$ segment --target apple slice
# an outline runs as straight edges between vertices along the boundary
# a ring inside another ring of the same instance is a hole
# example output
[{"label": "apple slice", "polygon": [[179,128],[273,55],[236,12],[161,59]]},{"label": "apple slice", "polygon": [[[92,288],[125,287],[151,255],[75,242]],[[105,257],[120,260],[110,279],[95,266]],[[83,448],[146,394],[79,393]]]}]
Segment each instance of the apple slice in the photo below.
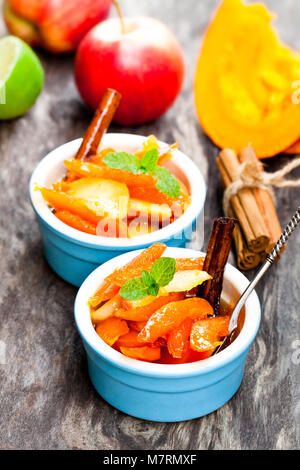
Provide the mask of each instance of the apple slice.
[{"label": "apple slice", "polygon": [[151,217],[155,218],[159,217],[160,220],[170,219],[172,215],[172,212],[170,208],[167,204],[158,204],[152,203],[138,199],[130,198],[129,202],[128,211],[128,215],[129,217],[133,216],[134,217],[139,214],[144,214]]},{"label": "apple slice", "polygon": [[168,285],[160,288],[159,293],[161,295],[165,295],[171,292],[179,292],[188,291],[201,284],[205,281],[211,279],[211,277],[206,271],[198,270],[191,270],[187,271],[179,271],[175,273],[173,278]]},{"label": "apple slice", "polygon": [[94,212],[100,217],[107,217],[111,219],[123,218],[126,217],[128,211],[129,193],[127,186],[124,184],[116,181],[98,178],[82,178],[72,182],[68,185],[69,187],[67,194],[71,195],[84,201],[88,208]]}]

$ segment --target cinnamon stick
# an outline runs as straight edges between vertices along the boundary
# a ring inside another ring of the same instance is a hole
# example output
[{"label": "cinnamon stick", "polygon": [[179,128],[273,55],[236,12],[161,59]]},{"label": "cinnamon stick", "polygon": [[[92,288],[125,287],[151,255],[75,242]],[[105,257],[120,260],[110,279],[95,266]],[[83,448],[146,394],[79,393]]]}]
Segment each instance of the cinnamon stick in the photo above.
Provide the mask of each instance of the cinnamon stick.
[{"label": "cinnamon stick", "polygon": [[[269,236],[269,243],[267,247],[266,246],[266,251],[271,251],[274,245],[277,241],[281,234],[281,228],[280,224],[274,204],[274,203],[270,194],[268,191],[260,188],[254,188],[253,192],[260,212],[267,228]],[[263,166],[261,162],[257,158],[254,151],[253,147],[249,145],[238,154],[239,161],[242,163],[247,160],[252,159],[258,167],[260,171],[263,171]]]},{"label": "cinnamon stick", "polygon": [[103,135],[108,128],[119,105],[121,98],[121,94],[112,89],[107,89],[105,92],[89,126],[84,135],[83,140],[75,158],[82,160],[86,159],[91,155],[95,155],[97,152]]},{"label": "cinnamon stick", "polygon": [[220,298],[222,289],[224,269],[229,255],[233,236],[233,231],[236,223],[235,219],[227,217],[220,217],[214,221],[212,230],[203,267],[203,270],[207,272],[212,276],[211,280],[207,281],[199,288],[198,293],[199,296],[206,299],[212,306],[216,315],[218,315],[220,310]]},{"label": "cinnamon stick", "polygon": [[[251,251],[257,252],[261,252],[269,246],[270,239],[269,238],[269,233],[252,190],[248,188],[244,188],[239,191],[237,195],[240,204],[234,208],[238,219],[239,219],[248,245]],[[239,178],[239,172],[240,162],[235,152],[228,149],[223,149],[219,155],[219,159],[231,183]],[[249,223],[243,226],[243,220],[246,218]],[[247,226],[251,226],[251,231],[248,232]]]},{"label": "cinnamon stick", "polygon": [[[257,267],[261,261],[261,256],[259,253],[255,253],[249,250],[246,242],[240,227],[239,223],[237,223],[235,229],[233,233],[233,237],[236,251],[238,267],[242,270],[247,270],[252,269]],[[235,217],[232,208],[231,208],[229,212],[229,217]]]}]

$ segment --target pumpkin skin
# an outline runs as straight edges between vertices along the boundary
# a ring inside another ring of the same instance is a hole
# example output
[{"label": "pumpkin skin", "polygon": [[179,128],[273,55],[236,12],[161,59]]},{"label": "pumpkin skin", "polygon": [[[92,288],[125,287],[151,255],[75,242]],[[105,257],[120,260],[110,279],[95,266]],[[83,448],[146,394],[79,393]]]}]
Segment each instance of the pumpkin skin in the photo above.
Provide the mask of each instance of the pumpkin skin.
[{"label": "pumpkin skin", "polygon": [[280,43],[271,25],[272,16],[262,4],[245,5],[241,0],[224,0],[207,30],[197,64],[195,82],[195,96],[198,118],[204,130],[216,145],[222,148],[231,148],[238,152],[251,142],[259,158],[271,157],[281,152],[298,140],[300,133],[300,105],[294,104],[295,82],[300,78],[300,55]]},{"label": "pumpkin skin", "polygon": [[287,154],[299,154],[300,152],[300,140],[298,140],[291,146],[284,150],[284,153]]}]

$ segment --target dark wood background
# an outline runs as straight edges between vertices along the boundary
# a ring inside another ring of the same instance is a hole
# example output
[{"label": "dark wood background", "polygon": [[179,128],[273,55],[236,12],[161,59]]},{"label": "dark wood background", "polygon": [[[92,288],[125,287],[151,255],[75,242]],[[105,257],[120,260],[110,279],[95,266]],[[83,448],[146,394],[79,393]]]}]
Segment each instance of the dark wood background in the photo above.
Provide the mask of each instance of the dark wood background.
[{"label": "dark wood background", "polygon": [[[1,275],[0,372],[0,447],[8,449],[299,449],[300,431],[299,426],[300,416],[299,385],[300,358],[299,303],[300,279],[299,233],[295,234],[279,264],[273,267],[257,289],[262,305],[263,317],[260,331],[248,357],[243,384],[234,398],[219,410],[203,418],[175,424],[154,423],[132,418],[114,409],[98,396],[89,382],[84,352],[73,321],[73,305],[76,289],[59,278],[48,266],[43,258],[41,240],[28,197],[28,181],[35,166],[46,153],[63,143],[81,136],[88,125],[91,115],[80,100],[73,81],[72,70],[73,56],[56,57],[39,51],[46,74],[45,87],[35,106],[23,117],[10,122],[0,122],[1,189],[0,194],[1,239],[0,250]],[[217,149],[202,132],[195,115],[193,91],[193,77],[196,57],[203,32],[218,0],[120,0],[124,13],[130,15],[151,15],[164,21],[177,36],[185,51],[187,67],[184,89],[173,107],[158,121],[135,128],[112,127],[112,131],[133,132],[144,135],[153,133],[162,140],[172,142],[177,139],[182,150],[198,163],[208,182],[208,192],[204,215],[205,223],[205,248],[213,219],[221,214],[222,188],[215,164]],[[277,26],[284,40],[300,51],[300,2],[294,1],[268,0],[267,4],[279,15]],[[283,225],[299,204],[300,190],[277,190],[278,212]],[[267,162],[267,170],[273,171],[289,160],[285,155]],[[5,34],[5,26],[0,21],[0,37]],[[191,245],[200,248],[198,238]],[[248,272],[249,280],[254,272]],[[293,173],[299,177],[300,171]]]}]

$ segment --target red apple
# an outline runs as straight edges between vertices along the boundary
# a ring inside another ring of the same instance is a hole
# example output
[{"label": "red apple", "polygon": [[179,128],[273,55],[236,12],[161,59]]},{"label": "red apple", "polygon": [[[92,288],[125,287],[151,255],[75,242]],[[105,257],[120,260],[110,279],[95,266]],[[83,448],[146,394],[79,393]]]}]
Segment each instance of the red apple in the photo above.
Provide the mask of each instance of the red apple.
[{"label": "red apple", "polygon": [[57,53],[61,53],[74,50],[84,35],[96,24],[107,17],[111,4],[111,0],[4,0],[3,7],[4,18],[8,28],[12,34],[18,36],[30,44],[35,46],[39,45],[52,52]]},{"label": "red apple", "polygon": [[109,19],[94,27],[82,40],[77,50],[75,64],[75,79],[80,93],[83,99],[90,107],[95,109],[99,103],[104,92],[108,88],[114,88],[122,94],[122,101],[114,117],[115,122],[125,125],[131,125],[138,124],[153,120],[160,116],[171,106],[181,89],[184,75],[184,59],[182,49],[174,36],[165,25],[155,19],[148,17],[123,18],[125,33],[121,29],[121,24],[118,18]]}]

